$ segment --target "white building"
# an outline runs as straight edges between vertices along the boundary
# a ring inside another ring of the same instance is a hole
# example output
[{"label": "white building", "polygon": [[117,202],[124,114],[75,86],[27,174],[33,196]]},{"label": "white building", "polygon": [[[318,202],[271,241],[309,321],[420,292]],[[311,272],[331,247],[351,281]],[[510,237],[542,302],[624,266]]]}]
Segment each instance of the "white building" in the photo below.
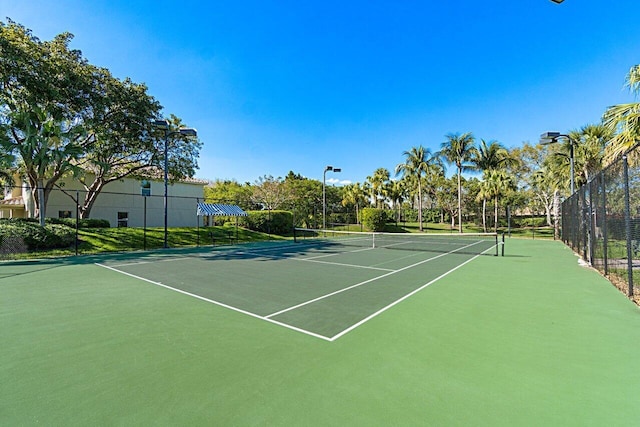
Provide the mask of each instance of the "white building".
[{"label": "white building", "polygon": [[[90,212],[91,218],[108,220],[112,227],[122,226],[141,227],[146,223],[146,227],[159,227],[164,225],[164,182],[156,180],[143,180],[127,178],[107,184],[97,198]],[[203,202],[206,180],[189,179],[168,185],[167,223],[169,227],[198,226],[197,210],[197,202]],[[76,205],[74,198],[79,195],[81,202],[84,198],[85,191],[81,184],[70,177],[59,181],[60,188],[53,189],[49,197],[45,213],[46,217],[69,218],[76,218]],[[34,204],[27,184],[18,179],[13,187],[5,189],[4,199],[0,200],[0,218],[24,218],[35,217]]]}]

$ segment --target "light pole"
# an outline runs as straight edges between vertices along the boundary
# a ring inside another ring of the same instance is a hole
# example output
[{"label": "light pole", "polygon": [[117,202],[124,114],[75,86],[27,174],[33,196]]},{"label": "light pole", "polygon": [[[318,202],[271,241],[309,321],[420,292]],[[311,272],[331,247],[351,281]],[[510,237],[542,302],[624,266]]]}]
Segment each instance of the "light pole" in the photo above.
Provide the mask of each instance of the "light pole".
[{"label": "light pole", "polygon": [[170,137],[177,135],[182,135],[192,137],[197,136],[197,131],[192,128],[181,128],[175,131],[170,131],[170,125],[169,121],[162,119],[164,120],[153,120],[152,126],[156,128],[164,131],[164,146],[163,150],[164,160],[164,167],[163,165],[164,173],[164,243],[163,247],[168,249],[168,169],[168,142]]},{"label": "light pole", "polygon": [[558,139],[562,137],[567,139],[569,143],[570,147],[570,190],[571,196],[574,192],[575,188],[574,165],[574,141],[570,136],[566,134],[562,134],[558,132],[546,132],[541,135],[540,140],[540,144],[546,145],[558,142]]},{"label": "light pole", "polygon": [[324,168],[323,177],[323,230],[327,229],[326,228],[326,172],[328,171],[332,171],[336,173],[342,172],[340,168],[335,168],[332,166],[327,166]]}]

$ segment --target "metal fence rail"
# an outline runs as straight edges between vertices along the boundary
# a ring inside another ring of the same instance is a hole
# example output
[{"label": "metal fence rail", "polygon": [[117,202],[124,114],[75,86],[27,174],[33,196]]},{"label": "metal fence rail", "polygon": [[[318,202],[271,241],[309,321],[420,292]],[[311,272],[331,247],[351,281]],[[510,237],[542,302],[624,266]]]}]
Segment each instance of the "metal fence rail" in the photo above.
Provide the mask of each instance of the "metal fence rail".
[{"label": "metal fence rail", "polygon": [[632,164],[629,160],[632,154],[640,149],[636,146],[621,158],[603,170],[563,202],[562,207],[561,225],[563,241],[592,266],[609,278],[613,284],[631,298],[640,303],[640,292],[633,284],[640,279],[634,275],[640,272],[640,164]]}]

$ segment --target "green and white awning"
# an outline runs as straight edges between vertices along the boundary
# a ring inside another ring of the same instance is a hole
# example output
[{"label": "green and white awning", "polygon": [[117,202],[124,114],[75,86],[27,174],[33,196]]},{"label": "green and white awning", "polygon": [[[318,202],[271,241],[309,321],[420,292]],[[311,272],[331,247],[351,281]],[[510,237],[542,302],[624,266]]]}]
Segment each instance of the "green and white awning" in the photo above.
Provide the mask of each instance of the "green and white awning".
[{"label": "green and white awning", "polygon": [[244,211],[237,205],[215,204],[205,203],[197,203],[197,216],[247,216],[248,214]]}]

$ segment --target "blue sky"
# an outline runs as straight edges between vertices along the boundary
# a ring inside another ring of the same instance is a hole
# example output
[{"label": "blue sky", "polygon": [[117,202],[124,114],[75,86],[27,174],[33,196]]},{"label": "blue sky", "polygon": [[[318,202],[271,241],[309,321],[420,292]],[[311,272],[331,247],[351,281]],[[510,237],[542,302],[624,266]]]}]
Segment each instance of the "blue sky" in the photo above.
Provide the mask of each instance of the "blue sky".
[{"label": "blue sky", "polygon": [[404,160],[402,152],[420,144],[436,152],[448,133],[473,132],[477,139],[496,140],[508,147],[536,141],[544,130],[568,131],[599,120],[607,106],[634,100],[623,82],[629,68],[640,62],[640,0],[567,0],[559,6],[548,0],[368,1],[165,1],[0,0],[0,20],[8,17],[28,27],[44,41],[65,30],[76,35],[71,47],[81,50],[90,63],[109,68],[115,76],[147,84],[150,92],[165,108],[166,115],[177,114],[187,125],[197,128],[204,146],[200,154],[198,178],[253,182],[262,175],[285,176],[290,170],[320,181],[326,164],[342,168],[342,174],[327,174],[327,181],[362,182],[380,166],[392,170]]}]

